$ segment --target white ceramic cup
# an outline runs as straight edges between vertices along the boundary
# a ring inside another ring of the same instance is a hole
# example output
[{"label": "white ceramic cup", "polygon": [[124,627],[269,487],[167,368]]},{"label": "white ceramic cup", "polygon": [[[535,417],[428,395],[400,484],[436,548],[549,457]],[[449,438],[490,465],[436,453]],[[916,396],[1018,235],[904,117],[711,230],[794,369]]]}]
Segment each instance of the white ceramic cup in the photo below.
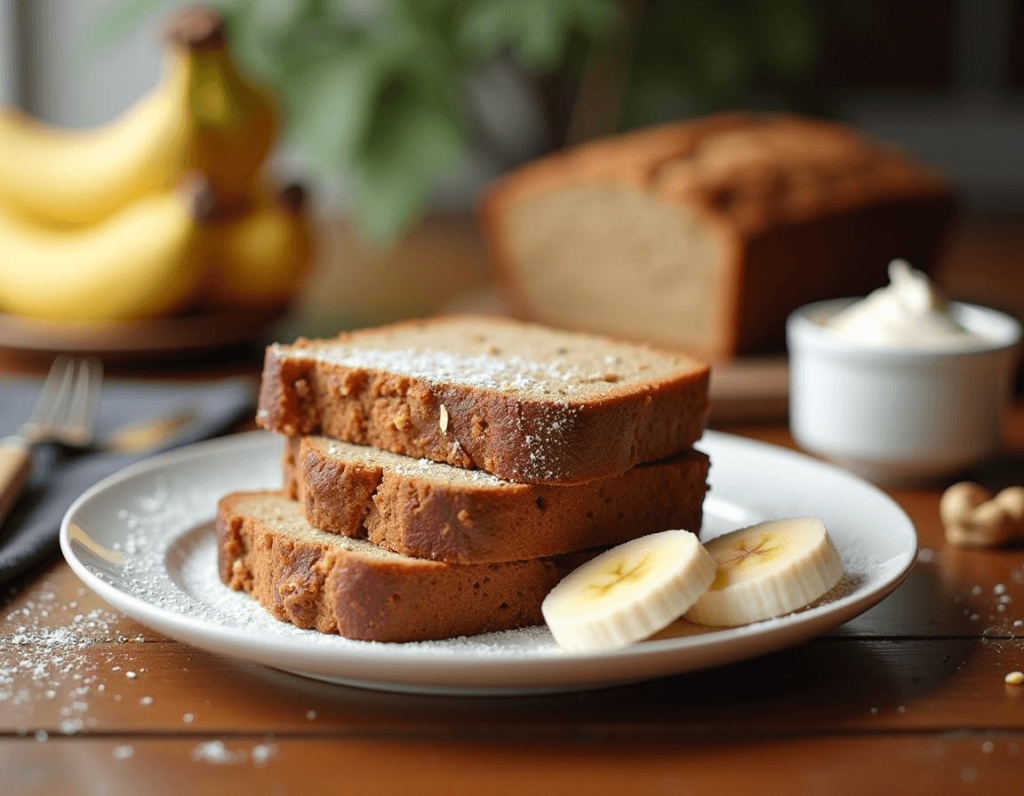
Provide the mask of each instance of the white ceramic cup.
[{"label": "white ceramic cup", "polygon": [[1006,314],[980,306],[951,302],[950,314],[978,338],[943,348],[886,347],[862,344],[831,331],[823,324],[856,298],[811,303],[793,312],[786,323],[790,373],[789,422],[795,441],[806,450],[830,460],[876,483],[891,485],[927,481],[952,476],[989,458],[1000,446],[1004,416],[1009,403],[1022,325]]}]

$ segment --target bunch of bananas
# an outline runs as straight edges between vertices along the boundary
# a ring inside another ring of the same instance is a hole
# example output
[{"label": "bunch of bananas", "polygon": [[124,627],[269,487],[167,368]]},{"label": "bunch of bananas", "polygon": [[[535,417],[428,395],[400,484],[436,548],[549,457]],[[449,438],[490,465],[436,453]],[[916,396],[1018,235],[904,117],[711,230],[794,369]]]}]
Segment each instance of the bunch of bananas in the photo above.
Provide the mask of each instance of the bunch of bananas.
[{"label": "bunch of bananas", "polygon": [[298,185],[275,191],[262,184],[258,174],[277,136],[278,114],[268,93],[242,77],[228,52],[221,16],[207,9],[189,8],[177,13],[167,28],[165,68],[159,85],[109,125],[91,130],[58,129],[13,110],[0,110],[0,312],[57,320],[124,321],[171,314],[184,310],[274,306],[285,303],[311,263],[312,243],[304,193]]}]

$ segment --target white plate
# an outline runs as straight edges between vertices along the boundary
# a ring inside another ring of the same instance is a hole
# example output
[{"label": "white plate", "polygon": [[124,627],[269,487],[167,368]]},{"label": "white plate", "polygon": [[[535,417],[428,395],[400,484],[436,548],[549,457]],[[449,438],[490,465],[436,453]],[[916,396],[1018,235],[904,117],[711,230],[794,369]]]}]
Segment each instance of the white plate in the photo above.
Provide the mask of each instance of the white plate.
[{"label": "white plate", "polygon": [[913,524],[896,503],[878,489],[841,470],[792,451],[725,434],[708,432],[698,446],[711,456],[710,492],[705,503],[704,538],[772,517],[814,515],[824,519],[846,564],[848,576],[831,594],[803,612],[743,627],[699,632],[681,622],[655,638],[615,652],[578,656],[560,651],[544,627],[442,641],[400,644],[361,642],[304,630],[274,619],[245,594],[228,590],[217,578],[213,523],[217,499],[232,490],[277,487],[280,482],[281,439],[263,431],[195,444],[145,461],[104,480],[79,498],[70,509],[61,527],[61,547],[71,567],[90,588],[129,616],[166,635],[201,648],[330,682],[382,689],[423,693],[494,694],[583,690],[679,673],[741,660],[801,642],[846,622],[881,600],[901,582],[915,561],[917,543]]}]

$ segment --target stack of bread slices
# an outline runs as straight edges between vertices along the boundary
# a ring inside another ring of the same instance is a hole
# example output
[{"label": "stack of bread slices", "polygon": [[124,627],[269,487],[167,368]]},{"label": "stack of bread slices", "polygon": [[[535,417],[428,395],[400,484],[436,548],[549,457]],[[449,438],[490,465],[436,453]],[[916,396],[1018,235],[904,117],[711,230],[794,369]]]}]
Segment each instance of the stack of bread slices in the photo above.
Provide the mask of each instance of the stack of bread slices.
[{"label": "stack of bread slices", "polygon": [[398,642],[446,638],[541,624],[542,599],[566,574],[611,545],[667,529],[700,530],[709,462],[693,445],[703,433],[708,413],[708,365],[687,355],[491,317],[447,316],[346,333],[336,338],[271,345],[267,350],[257,416],[258,424],[283,436],[283,489],[233,494],[220,500],[217,525],[220,575],[231,588],[244,589],[280,620],[355,639]]}]

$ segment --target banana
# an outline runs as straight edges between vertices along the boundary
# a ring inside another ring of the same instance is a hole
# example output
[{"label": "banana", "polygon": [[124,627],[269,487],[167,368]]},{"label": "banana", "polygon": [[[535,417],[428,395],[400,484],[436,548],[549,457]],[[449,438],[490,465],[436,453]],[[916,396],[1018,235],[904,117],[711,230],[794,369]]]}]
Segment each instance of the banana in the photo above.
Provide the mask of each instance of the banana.
[{"label": "banana", "polygon": [[82,229],[56,230],[0,214],[0,311],[54,320],[97,321],[124,321],[170,313],[190,301],[203,282],[208,266],[209,220],[217,211],[212,192],[203,177],[188,175],[177,190],[147,196],[99,224]]},{"label": "banana", "polygon": [[249,81],[239,72],[227,45],[222,17],[208,7],[185,8],[172,18],[167,37],[171,45],[172,67],[184,72],[188,87],[188,110],[196,133],[186,157],[185,170],[202,170],[223,206],[241,206],[245,203],[262,165],[275,142],[280,124],[276,101],[266,88]]},{"label": "banana", "polygon": [[261,196],[252,210],[218,226],[208,285],[204,289],[203,305],[212,308],[234,308],[282,305],[291,297],[311,266],[313,253],[313,237],[305,209],[307,202],[302,186],[290,185],[273,196]]},{"label": "banana", "polygon": [[207,9],[186,9],[174,17],[168,31],[164,71],[159,85],[114,121],[100,128],[76,130],[50,126],[10,108],[0,113],[0,205],[33,221],[64,227],[94,224],[147,195],[173,189],[182,176],[193,169],[204,172],[224,204],[242,200],[275,139],[278,123],[275,106],[267,94],[244,79],[235,68],[225,43],[221,16]]},{"label": "banana", "polygon": [[843,564],[824,524],[817,518],[803,517],[764,522],[711,539],[705,546],[717,563],[718,571],[713,583],[686,613],[687,621],[713,626],[737,626],[786,614],[805,606],[822,596],[838,582],[844,571]]},{"label": "banana", "polygon": [[662,629],[684,613],[710,585],[715,577],[715,562],[693,533],[674,530],[644,536],[610,549],[573,571],[555,586],[542,603],[543,616],[557,643],[568,651],[587,652],[618,648],[636,642]]}]

